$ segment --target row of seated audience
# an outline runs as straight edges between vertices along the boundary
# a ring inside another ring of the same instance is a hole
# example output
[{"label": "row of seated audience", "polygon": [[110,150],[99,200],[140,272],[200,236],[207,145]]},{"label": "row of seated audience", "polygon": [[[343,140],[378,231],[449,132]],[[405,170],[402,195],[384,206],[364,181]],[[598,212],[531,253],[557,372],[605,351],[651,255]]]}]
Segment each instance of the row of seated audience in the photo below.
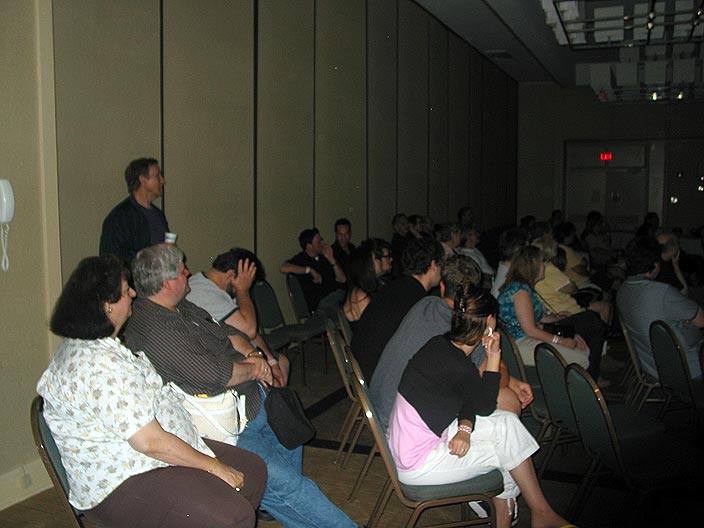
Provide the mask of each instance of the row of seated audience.
[{"label": "row of seated audience", "polygon": [[[269,349],[258,328],[249,290],[261,267],[253,254],[237,247],[215,258],[212,268],[190,278],[183,254],[174,244],[164,243],[168,222],[151,201],[163,192],[164,180],[156,160],[147,157],[130,163],[124,174],[131,195],[110,213],[104,223],[99,257],[85,258],[70,277],[56,305],[51,323],[52,331],[65,338],[36,388],[44,398],[44,415],[57,443],[70,485],[70,502],[96,524],[114,526],[253,527],[259,518],[274,518],[287,527],[352,527],[357,525],[327,498],[313,481],[302,475],[302,447],[287,450],[272,432],[263,403],[267,397],[266,387],[287,385],[289,364],[285,354]],[[232,445],[201,437],[177,392],[206,397],[224,395],[233,388],[246,401],[246,426],[240,434],[227,439]],[[316,245],[319,254],[329,257],[329,251],[313,233],[306,245]],[[344,282],[344,274],[333,273],[333,280]],[[123,262],[131,262],[132,274]]]},{"label": "row of seated audience", "polygon": [[[103,224],[99,257],[84,259],[69,280],[55,308],[51,330],[65,338],[37,387],[45,399],[45,416],[55,436],[71,483],[71,502],[96,522],[128,527],[137,517],[147,526],[254,526],[259,506],[286,527],[356,525],[301,473],[302,449],[286,450],[271,431],[264,408],[265,386],[286,386],[290,367],[285,352],[270,349],[258,329],[256,314],[249,291],[254,281],[263,279],[263,267],[253,253],[237,247],[215,258],[210,269],[189,277],[182,252],[173,244],[163,244],[169,223],[151,201],[162,194],[164,182],[156,159],[146,158],[133,161],[124,172],[130,196],[112,211]],[[605,339],[613,324],[612,292],[626,279],[617,296],[622,315],[635,337],[658,305],[658,318],[681,321],[681,331],[704,327],[703,311],[671,286],[651,287],[660,267],[661,248],[653,238],[637,238],[623,256],[609,246],[608,226],[600,213],[590,214],[580,243],[573,226],[556,214],[546,223],[522,220],[522,227],[505,231],[499,236],[500,260],[495,271],[478,248],[479,236],[470,207],[461,209],[456,224],[434,226],[426,216],[397,214],[392,220],[394,235],[390,244],[378,238],[351,244],[351,223],[343,218],[335,223],[336,243],[328,246],[314,227],[300,232],[300,252],[280,266],[280,271],[298,278],[312,315],[334,319],[340,306],[354,327],[351,349],[367,379],[402,482],[433,485],[460,481],[498,468],[504,476],[504,492],[494,500],[499,515],[498,526],[507,527],[516,514],[515,499],[522,492],[531,511],[534,525],[563,527],[567,522],[554,512],[543,495],[530,458],[538,446],[517,417],[533,398],[531,387],[509,375],[501,359],[501,343],[495,326],[499,320],[514,338],[525,363],[533,365],[533,348],[540,340],[554,344],[568,361],[584,365],[597,380]],[[248,422],[235,447],[200,437],[171,385],[189,394],[215,397],[233,388],[246,397]],[[89,456],[95,449],[110,454],[105,458]],[[693,331],[688,346],[702,341]],[[120,260],[111,253],[131,263],[132,275]],[[647,305],[651,313],[637,312]]]}]

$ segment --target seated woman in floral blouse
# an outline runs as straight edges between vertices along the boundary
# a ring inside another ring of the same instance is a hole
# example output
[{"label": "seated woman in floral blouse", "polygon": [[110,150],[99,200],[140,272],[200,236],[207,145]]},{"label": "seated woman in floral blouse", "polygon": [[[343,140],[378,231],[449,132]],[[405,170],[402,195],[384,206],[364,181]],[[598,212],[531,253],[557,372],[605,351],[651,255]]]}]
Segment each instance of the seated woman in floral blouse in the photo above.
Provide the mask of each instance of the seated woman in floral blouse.
[{"label": "seated woman in floral blouse", "polygon": [[266,465],[257,455],[236,447],[201,438],[177,395],[164,382],[141,352],[134,353],[121,344],[116,336],[131,314],[131,304],[135,293],[128,285],[129,272],[117,257],[106,255],[83,259],[70,277],[57,302],[51,321],[51,330],[64,338],[38,384],[37,391],[44,399],[44,415],[57,445],[70,485],[70,503],[96,525],[116,527],[255,527],[256,511],[263,495],[267,478]]}]

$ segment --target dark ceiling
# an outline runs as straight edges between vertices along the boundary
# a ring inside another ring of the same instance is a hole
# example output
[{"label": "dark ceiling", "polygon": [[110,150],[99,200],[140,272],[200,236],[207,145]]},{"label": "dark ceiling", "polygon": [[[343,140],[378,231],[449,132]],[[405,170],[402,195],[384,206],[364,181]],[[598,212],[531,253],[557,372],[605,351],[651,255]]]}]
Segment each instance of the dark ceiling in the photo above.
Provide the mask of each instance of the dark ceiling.
[{"label": "dark ceiling", "polygon": [[[546,15],[539,0],[414,0],[519,82],[552,81],[563,87],[575,86],[575,63],[593,63],[618,61],[618,46],[596,50],[574,50],[565,45],[559,45],[552,29],[546,24]],[[626,6],[626,12],[633,7],[634,1],[599,0],[598,4],[609,6]],[[649,0],[640,0],[640,4],[647,6]],[[673,0],[665,0],[657,5],[668,4]],[[581,0],[580,4],[588,3]]]}]

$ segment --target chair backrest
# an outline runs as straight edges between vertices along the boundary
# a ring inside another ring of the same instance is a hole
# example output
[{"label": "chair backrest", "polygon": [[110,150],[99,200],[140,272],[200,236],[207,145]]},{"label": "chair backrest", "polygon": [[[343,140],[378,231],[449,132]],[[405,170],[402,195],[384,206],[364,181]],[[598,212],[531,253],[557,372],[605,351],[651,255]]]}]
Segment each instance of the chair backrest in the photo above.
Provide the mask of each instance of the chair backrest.
[{"label": "chair backrest", "polygon": [[528,382],[528,380],[525,367],[514,339],[508,331],[500,324],[496,327],[500,334],[502,353],[502,358],[511,376],[524,382]]},{"label": "chair backrest", "polygon": [[279,304],[274,291],[270,284],[265,280],[254,282],[251,289],[251,296],[256,309],[258,324],[263,333],[282,327],[285,323]]},{"label": "chair backrest", "polygon": [[641,363],[637,353],[629,331],[626,326],[617,308],[617,315],[620,325],[627,347],[629,354],[636,376],[641,383],[655,383],[658,381],[653,379],[643,371]]},{"label": "chair backrest", "polygon": [[294,314],[299,323],[303,323],[310,317],[311,313],[308,307],[304,294],[297,277],[293,274],[290,273],[286,275],[286,280],[289,296]]},{"label": "chair backrest", "polygon": [[352,401],[357,402],[357,397],[351,385],[349,373],[350,369],[346,364],[347,361],[345,357],[344,346],[342,342],[342,337],[339,331],[330,319],[326,319],[325,323],[328,340],[337,366],[348,396]]},{"label": "chair backrest", "polygon": [[690,372],[682,345],[670,326],[663,321],[658,320],[650,324],[650,342],[660,380],[660,384],[664,391],[671,393],[679,399],[689,403],[694,402],[693,389]]},{"label": "chair backrest", "polygon": [[377,420],[377,415],[368,392],[368,386],[359,366],[356,360],[352,357],[350,360],[350,365],[353,375],[352,384],[357,395],[358,401],[367,419],[369,427],[395,491],[399,498],[405,497],[399,484],[397,471],[384,433],[380,425]]},{"label": "chair backrest", "polygon": [[584,368],[576,364],[569,364],[566,369],[565,374],[568,393],[581,441],[586,452],[600,461],[608,468],[625,478],[626,474],[624,468],[619,441],[616,435],[611,417],[604,397],[596,383]]},{"label": "chair backrest", "polygon": [[546,407],[552,423],[564,428],[569,432],[574,434],[578,433],[577,427],[569,399],[565,377],[566,362],[559,352],[551,345],[547,343],[539,343],[534,350],[536,369],[541,385]]},{"label": "chair backrest", "polygon": [[350,345],[352,340],[352,330],[349,322],[346,316],[342,307],[339,307],[337,311],[339,326],[343,337],[347,345]]},{"label": "chair backrest", "polygon": [[70,517],[72,528],[84,528],[81,519],[82,513],[74,509],[68,501],[70,487],[60,455],[50,430],[43,416],[43,400],[42,396],[36,396],[31,405],[30,417],[33,434],[38,453],[61,499],[62,507]]},{"label": "chair backrest", "polygon": [[497,327],[501,337],[502,359],[508,370],[509,375],[526,383],[530,384],[533,391],[534,399],[530,406],[530,411],[534,418],[540,422],[545,422],[548,417],[548,412],[544,400],[540,384],[534,369],[531,366],[530,376],[528,370],[525,366],[516,343],[511,334],[507,331],[503,325],[499,324]]}]

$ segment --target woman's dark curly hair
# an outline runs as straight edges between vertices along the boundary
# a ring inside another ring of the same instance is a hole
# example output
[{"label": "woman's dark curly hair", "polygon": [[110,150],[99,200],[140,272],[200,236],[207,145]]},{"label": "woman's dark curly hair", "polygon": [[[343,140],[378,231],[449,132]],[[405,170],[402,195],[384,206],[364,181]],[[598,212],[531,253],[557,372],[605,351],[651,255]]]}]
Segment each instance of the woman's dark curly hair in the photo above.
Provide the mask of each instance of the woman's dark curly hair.
[{"label": "woman's dark curly hair", "polygon": [[107,254],[96,257],[88,257],[82,260],[69,278],[55,305],[49,326],[53,333],[62,337],[84,339],[96,339],[111,336],[115,329],[113,324],[108,318],[104,307],[105,303],[116,303],[122,296],[122,281],[129,279],[130,274],[121,259],[113,255]]}]

